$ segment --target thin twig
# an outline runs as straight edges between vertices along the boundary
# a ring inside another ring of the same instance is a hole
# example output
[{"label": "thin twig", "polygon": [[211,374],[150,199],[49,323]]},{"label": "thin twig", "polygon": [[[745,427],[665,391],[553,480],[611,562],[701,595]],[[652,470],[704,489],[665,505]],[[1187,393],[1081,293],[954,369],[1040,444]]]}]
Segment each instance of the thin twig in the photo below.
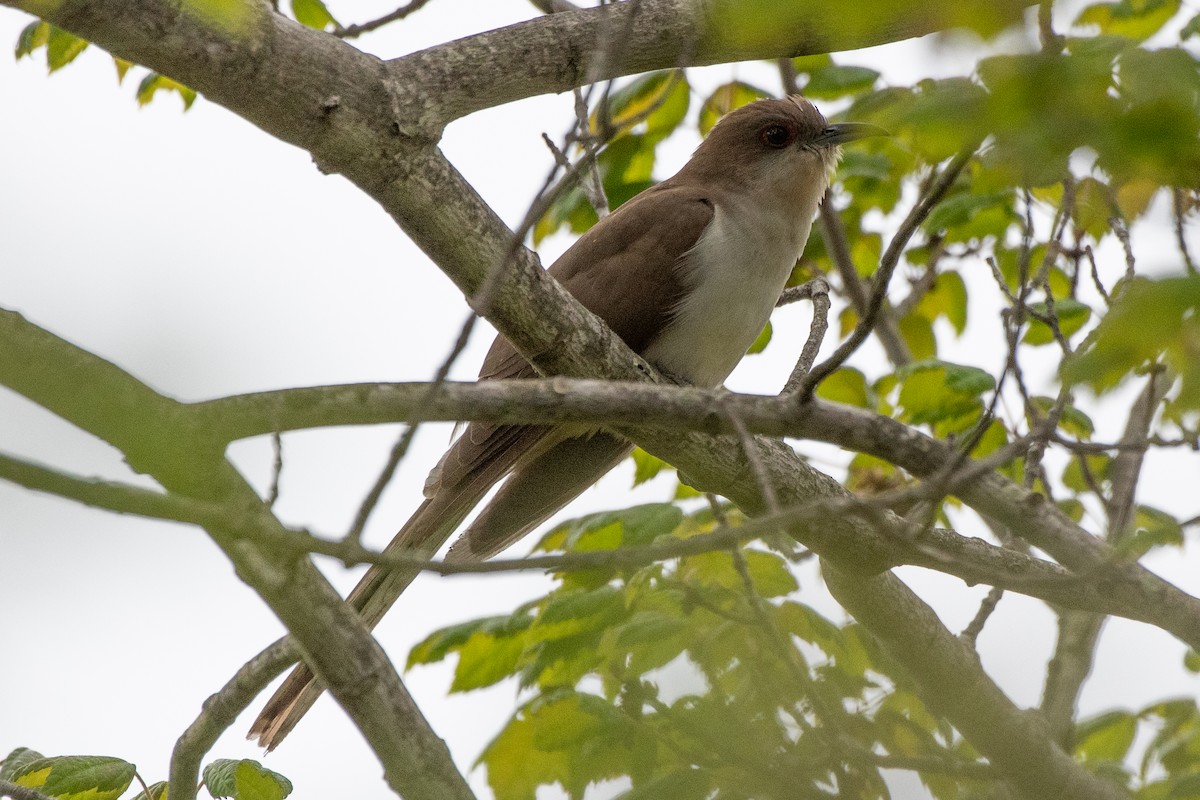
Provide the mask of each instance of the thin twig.
[{"label": "thin twig", "polygon": [[55,800],[55,799],[34,789],[22,786],[6,780],[0,780],[0,797],[8,797],[14,800]]},{"label": "thin twig", "polygon": [[854,353],[874,327],[884,303],[889,283],[905,246],[935,206],[944,196],[977,149],[973,146],[964,149],[954,157],[909,213],[891,240],[882,257],[874,279],[874,290],[867,310],[850,336],[831,357],[808,373],[796,389],[796,395],[802,402],[810,399],[817,384],[841,366],[850,355]]},{"label": "thin twig", "polygon": [[262,651],[241,667],[227,683],[204,702],[201,712],[178,739],[172,752],[169,783],[174,800],[194,800],[201,761],[221,735],[236,722],[238,715],[279,675],[296,661],[297,655],[295,644],[290,637],[283,637]]},{"label": "thin twig", "polygon": [[992,587],[982,602],[974,618],[962,632],[959,637],[973,649],[976,648],[977,639],[989,618],[995,610],[1004,593],[1003,589],[996,587]]},{"label": "thin twig", "polygon": [[722,410],[738,438],[755,477],[766,508],[771,515],[777,514],[780,509],[777,493],[771,482],[769,473],[759,453],[757,443],[746,427],[744,422],[734,410],[722,404]]},{"label": "thin twig", "polygon": [[350,39],[375,30],[393,22],[398,21],[418,11],[430,2],[430,0],[412,0],[408,3],[383,16],[365,23],[351,25],[347,27],[339,27],[333,32],[335,36],[345,39]]},{"label": "thin twig", "polygon": [[267,508],[272,508],[278,499],[280,490],[280,480],[283,464],[281,435],[279,431],[272,431],[271,438],[273,457],[272,478],[265,502]]},{"label": "thin twig", "polygon": [[[823,279],[817,278],[803,285],[810,288],[807,294],[811,297],[813,308],[813,317],[808,337],[801,351],[796,364],[783,389],[783,394],[792,394],[812,368],[828,328],[828,316],[830,308],[829,286]],[[780,305],[784,301],[781,296]]]},{"label": "thin twig", "polygon": [[1187,272],[1194,275],[1198,273],[1197,267],[1190,254],[1185,235],[1184,220],[1186,213],[1184,206],[1184,194],[1182,189],[1176,188],[1172,190],[1174,225],[1177,244],[1184,261]]}]

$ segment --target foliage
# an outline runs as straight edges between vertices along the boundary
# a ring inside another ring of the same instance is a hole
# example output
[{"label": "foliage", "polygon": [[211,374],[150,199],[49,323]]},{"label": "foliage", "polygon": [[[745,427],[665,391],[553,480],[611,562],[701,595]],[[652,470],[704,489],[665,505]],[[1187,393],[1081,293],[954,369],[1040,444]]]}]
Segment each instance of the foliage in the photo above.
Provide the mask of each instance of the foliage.
[{"label": "foliage", "polygon": [[[0,781],[8,781],[20,786],[36,790],[43,795],[60,800],[117,800],[131,787],[137,774],[136,766],[119,758],[104,756],[61,756],[47,757],[28,748],[18,747],[0,762]],[[203,773],[203,785],[214,798],[231,798],[235,800],[282,800],[292,792],[292,785],[284,776],[264,768],[257,761],[220,759],[208,764]],[[164,800],[167,796],[167,782],[158,782],[147,786],[138,779],[141,786],[133,794],[126,796],[126,800]]]},{"label": "foliage", "polygon": [[[581,797],[587,785],[625,777],[631,784],[624,797],[823,797],[831,787],[855,797],[884,792],[878,753],[898,754],[951,765],[975,759],[971,750],[914,695],[910,683],[858,624],[836,624],[791,596],[799,588],[784,557],[751,545],[727,552],[709,552],[645,566],[558,573],[555,590],[507,615],[480,619],[435,632],[410,652],[409,667],[458,656],[451,691],[466,692],[512,677],[530,694],[480,757],[498,800],[532,799],[538,786],[557,782],[573,797]],[[544,536],[536,549],[593,552],[697,536],[717,524],[711,509],[683,515],[675,506],[658,503],[565,522]],[[931,786],[945,781],[936,771],[923,776]]]},{"label": "foliage", "polygon": [[[1033,52],[988,54],[966,75],[892,86],[875,70],[825,54],[794,59],[782,71],[804,95],[820,100],[831,119],[874,122],[893,134],[848,147],[833,186],[840,223],[816,227],[790,283],[821,277],[834,286],[837,339],[847,340],[865,315],[864,297],[879,289],[880,266],[904,218],[948,175],[946,193],[916,216],[882,311],[902,356],[842,365],[816,387],[817,398],[865,409],[954,443],[972,458],[1005,456],[998,469],[1046,496],[1076,521],[1103,514],[1115,491],[1121,447],[1100,444],[1092,401],[1126,386],[1157,387],[1149,442],[1197,448],[1200,422],[1200,281],[1182,233],[1200,206],[1200,64],[1193,52],[1200,16],[1183,20],[1179,0],[1117,0],[1084,7],[1065,36],[1042,30],[1044,46]],[[831,618],[806,604],[787,555],[749,541],[741,546],[641,565],[557,572],[553,590],[515,610],[437,630],[409,652],[408,668],[456,658],[450,692],[466,692],[514,679],[520,693],[517,709],[479,757],[498,800],[525,800],[552,783],[578,799],[593,784],[621,780],[625,798],[887,797],[884,768],[910,768],[938,800],[987,796],[994,779],[989,767],[861,624]],[[658,146],[692,122],[703,135],[729,110],[776,92],[735,80],[700,95],[684,69],[644,74],[618,84],[592,112],[569,155],[595,154],[595,171],[612,209],[654,184]],[[1138,711],[1111,709],[1074,726],[1074,755],[1081,763],[1148,800],[1200,796],[1200,709],[1188,698],[1159,701]],[[732,506],[695,507],[696,491],[679,484],[672,502],[619,509],[563,523],[540,539],[539,551],[581,553],[685,540],[743,520]],[[132,785],[134,767],[116,758],[48,757],[20,749],[6,759],[0,777],[56,797],[116,799]],[[1135,502],[1124,529],[1107,532],[1121,559],[1185,544],[1185,524],[1173,512]],[[287,780],[254,762],[219,761],[204,770],[205,783],[216,797],[282,798],[292,790]],[[912,477],[885,459],[857,452],[848,462],[844,484],[862,498],[884,497],[914,485]],[[576,185],[553,201],[531,230],[535,245],[556,231],[584,232],[599,219],[586,191]],[[72,62],[88,43],[45,22],[34,22],[19,36],[18,59],[44,49],[52,73]],[[1131,235],[1158,213],[1178,227],[1179,252],[1145,269]],[[775,35],[754,4],[718,4],[732,35],[750,42]],[[968,332],[1002,339],[1009,348],[1003,364],[965,363],[958,340]],[[322,0],[293,0],[290,13],[304,26],[344,32]],[[143,105],[161,91],[177,92],[189,107],[195,92],[151,71],[136,90]],[[635,485],[659,476],[666,464],[638,449]],[[1060,382],[1037,386],[1022,369],[1034,361]],[[769,324],[750,352],[779,346]],[[1041,464],[1042,449],[1057,446],[1057,461]],[[958,156],[969,156],[958,174],[948,171]],[[975,28],[994,34],[987,18]],[[118,59],[119,79],[131,67]]]}]

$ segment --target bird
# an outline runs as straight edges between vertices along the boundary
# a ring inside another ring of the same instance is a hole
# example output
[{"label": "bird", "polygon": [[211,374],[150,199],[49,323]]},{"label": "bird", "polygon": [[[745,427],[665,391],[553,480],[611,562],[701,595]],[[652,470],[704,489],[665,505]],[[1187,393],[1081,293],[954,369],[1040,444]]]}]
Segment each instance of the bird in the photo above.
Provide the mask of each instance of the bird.
[{"label": "bird", "polygon": [[[723,115],[678,173],[635,196],[598,222],[553,263],[547,272],[648,362],[674,379],[710,389],[722,383],[761,333],[806,244],[819,203],[825,195],[844,143],[885,133],[871,124],[852,122],[830,124],[815,105],[797,94],[786,98],[757,100]],[[631,452],[633,444],[614,433],[578,425],[536,426],[474,422],[466,426],[429,475],[424,488],[425,499],[385,550],[432,557],[494,485],[507,477],[499,491],[448,550],[447,561],[487,559],[517,541],[612,469]],[[323,690],[311,671],[301,662],[277,690],[253,724],[249,734],[269,751],[279,744]],[[416,570],[372,567],[346,599],[373,628],[416,575]],[[507,380],[539,377],[530,363],[500,334],[483,360],[479,380]]]}]

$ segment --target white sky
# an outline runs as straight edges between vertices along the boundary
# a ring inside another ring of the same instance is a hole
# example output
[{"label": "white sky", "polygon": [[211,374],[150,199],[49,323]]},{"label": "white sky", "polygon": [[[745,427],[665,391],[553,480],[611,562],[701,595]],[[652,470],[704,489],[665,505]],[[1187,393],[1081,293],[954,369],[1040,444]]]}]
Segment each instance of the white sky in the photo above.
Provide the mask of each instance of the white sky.
[{"label": "white sky", "polygon": [[[43,55],[14,64],[4,55],[29,17],[0,8],[0,254],[0,305],[116,363],[170,396],[190,400],[282,387],[359,381],[428,379],[448,350],[467,310],[458,292],[374,204],[341,178],[320,175],[307,156],[201,98],[187,115],[171,95],[139,110],[132,98],[139,74],[118,86],[108,56],[92,47],[75,64],[47,79]],[[8,653],[0,663],[0,757],[17,745],[52,754],[113,754],[137,763],[147,781],[165,780],[171,746],[207,696],[283,629],[201,530],[114,515],[0,484],[0,636]],[[571,120],[570,96],[540,97],[474,115],[451,125],[442,144],[449,157],[510,224],[518,222],[552,162],[539,134],[559,137]],[[285,521],[334,535],[345,530],[399,430],[393,426],[288,435],[279,512]],[[294,780],[297,798],[386,796],[378,763],[335,705],[326,698],[265,764]],[[1196,691],[1197,681],[1179,669],[1182,647],[1164,633],[1117,619],[1105,631],[1097,670],[1084,694],[1084,712]],[[549,586],[543,578],[525,576],[419,580],[379,629],[379,637],[399,664],[411,645],[441,625],[509,609]],[[131,474],[114,451],[0,387],[0,450],[79,473],[152,484]],[[1039,603],[1009,596],[979,641],[984,664],[1020,705],[1036,704],[1052,638],[1051,616]],[[514,685],[447,698],[450,664],[410,672],[405,682],[466,771],[513,708]],[[533,15],[525,0],[459,3],[439,0],[404,23],[358,44],[388,57]],[[369,526],[369,542],[382,546],[417,503],[424,474],[447,442],[448,425],[424,428]],[[924,75],[964,74],[975,55],[969,42],[942,50],[904,44],[842,59],[879,67],[896,84]],[[745,391],[777,392],[807,329],[807,310],[793,306],[775,317],[777,345],[739,369],[727,385]],[[904,570],[956,631],[970,619],[984,590],[939,575]],[[1175,502],[1198,477],[1195,459],[1159,464],[1148,489],[1161,507],[1195,513]],[[566,517],[629,503],[630,469],[622,467],[569,508]],[[735,75],[777,92],[773,71],[762,64],[692,71],[693,82],[711,88]],[[235,444],[230,455],[259,487],[270,479],[270,443],[257,440]],[[694,105],[686,126],[659,161],[659,178],[681,165],[697,140]],[[210,757],[262,757],[243,737],[257,705],[216,746]],[[1154,567],[1200,593],[1195,571],[1173,552],[1154,557]],[[454,375],[471,379],[491,334],[479,330]],[[808,574],[801,599],[837,614],[818,582]],[[661,481],[635,491],[638,503],[666,499],[671,485]],[[323,562],[326,573],[345,592],[360,573]],[[981,340],[953,346],[966,364],[995,343]],[[907,780],[897,784],[897,799],[927,796]],[[547,264],[569,241],[559,236],[542,248]],[[472,786],[487,796],[482,769],[469,772]],[[391,8],[375,2],[358,20]],[[829,459],[830,449],[804,448]],[[1122,421],[1100,420],[1110,432]]]}]

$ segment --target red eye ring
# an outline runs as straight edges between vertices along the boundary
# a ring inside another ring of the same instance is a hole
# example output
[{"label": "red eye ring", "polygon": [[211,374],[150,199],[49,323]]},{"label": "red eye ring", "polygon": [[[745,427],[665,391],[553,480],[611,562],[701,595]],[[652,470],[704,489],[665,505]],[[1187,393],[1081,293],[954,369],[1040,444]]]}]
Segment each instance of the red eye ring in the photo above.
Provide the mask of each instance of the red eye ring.
[{"label": "red eye ring", "polygon": [[778,149],[788,146],[793,140],[793,132],[787,127],[780,124],[773,124],[765,127],[760,131],[759,136],[760,141],[765,145],[772,148]]}]

